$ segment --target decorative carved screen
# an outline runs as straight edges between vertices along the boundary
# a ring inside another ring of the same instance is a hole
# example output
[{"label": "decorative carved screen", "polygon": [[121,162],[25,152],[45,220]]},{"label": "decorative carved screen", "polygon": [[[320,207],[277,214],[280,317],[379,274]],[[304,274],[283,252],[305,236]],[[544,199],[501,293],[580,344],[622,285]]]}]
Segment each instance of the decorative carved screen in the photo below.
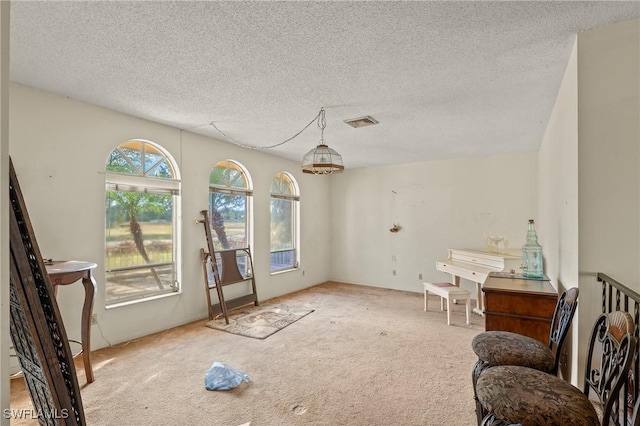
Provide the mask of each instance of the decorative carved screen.
[{"label": "decorative carved screen", "polygon": [[11,159],[10,160],[10,200],[12,207],[10,218],[10,333],[17,356],[40,424],[47,425],[84,425],[85,421],[79,386],[68,340],[52,287],[41,256],[22,195]]}]

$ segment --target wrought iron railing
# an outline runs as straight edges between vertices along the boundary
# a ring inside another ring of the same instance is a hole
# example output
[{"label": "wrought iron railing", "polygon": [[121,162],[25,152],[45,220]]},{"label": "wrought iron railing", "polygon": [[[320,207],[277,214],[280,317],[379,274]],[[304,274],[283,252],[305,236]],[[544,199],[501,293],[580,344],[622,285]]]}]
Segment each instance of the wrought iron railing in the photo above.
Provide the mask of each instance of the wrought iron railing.
[{"label": "wrought iron railing", "polygon": [[634,418],[634,411],[637,401],[640,403],[638,398],[639,392],[640,357],[639,353],[640,347],[640,329],[639,325],[640,315],[640,294],[630,289],[614,279],[603,273],[597,273],[597,279],[602,285],[602,313],[608,313],[619,310],[628,312],[633,317],[635,325],[634,334],[636,341],[636,348],[633,361],[632,366],[627,378],[627,382],[624,387],[624,402],[625,410],[621,410],[625,425],[629,425]]}]

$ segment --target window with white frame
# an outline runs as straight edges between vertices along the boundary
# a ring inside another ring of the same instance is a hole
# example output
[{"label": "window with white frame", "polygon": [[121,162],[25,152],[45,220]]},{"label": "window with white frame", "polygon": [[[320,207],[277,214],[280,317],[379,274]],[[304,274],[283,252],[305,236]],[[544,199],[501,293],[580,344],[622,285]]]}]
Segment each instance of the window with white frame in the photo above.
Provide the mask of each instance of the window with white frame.
[{"label": "window with white frame", "polygon": [[249,247],[251,242],[251,217],[252,185],[249,174],[241,164],[232,160],[225,160],[217,163],[211,171],[209,179],[209,218],[215,250],[220,250]]},{"label": "window with white frame", "polygon": [[179,172],[174,160],[160,145],[145,140],[131,140],[121,144],[109,154],[106,164],[105,242],[106,305],[111,306],[127,302],[149,299],[162,295],[179,292],[179,264],[178,260],[180,179]]},{"label": "window with white frame", "polygon": [[271,183],[270,196],[270,209],[271,213],[270,232],[270,272],[278,272],[297,268],[299,264],[298,242],[299,236],[298,228],[299,218],[298,213],[299,193],[297,184],[292,176],[285,172],[278,172]]}]

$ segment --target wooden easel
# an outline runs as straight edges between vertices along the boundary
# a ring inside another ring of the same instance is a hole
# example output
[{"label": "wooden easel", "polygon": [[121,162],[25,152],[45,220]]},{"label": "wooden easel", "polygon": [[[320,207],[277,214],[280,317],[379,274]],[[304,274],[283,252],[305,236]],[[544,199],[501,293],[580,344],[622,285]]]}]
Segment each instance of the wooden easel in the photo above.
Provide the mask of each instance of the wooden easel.
[{"label": "wooden easel", "polygon": [[[224,316],[226,324],[229,324],[228,311],[253,303],[255,306],[259,306],[251,254],[249,247],[216,251],[213,242],[208,214],[207,210],[200,211],[204,218],[196,223],[203,223],[207,242],[208,250],[200,249],[200,253],[203,270],[205,289],[208,307],[209,319],[213,320],[220,313]],[[230,284],[251,281],[252,293],[226,301],[224,296],[223,287]],[[250,267],[250,274],[246,277],[240,272],[238,261],[238,254],[245,255]],[[210,292],[212,288],[216,289],[219,303],[212,305]],[[213,284],[209,279],[209,268],[214,278]],[[218,268],[218,260],[222,264]]]},{"label": "wooden easel", "polygon": [[10,334],[35,411],[39,414],[38,422],[43,425],[86,425],[77,376],[69,343],[56,300],[31,224],[11,159],[9,193],[12,207],[10,215]]}]

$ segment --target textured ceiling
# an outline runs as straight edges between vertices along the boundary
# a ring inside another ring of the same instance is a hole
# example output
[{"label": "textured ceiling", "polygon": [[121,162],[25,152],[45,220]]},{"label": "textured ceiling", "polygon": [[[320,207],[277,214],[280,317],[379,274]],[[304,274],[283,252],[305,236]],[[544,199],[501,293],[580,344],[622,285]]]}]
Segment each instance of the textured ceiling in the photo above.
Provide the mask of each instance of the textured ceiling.
[{"label": "textured ceiling", "polygon": [[[270,146],[288,139],[309,123],[323,106],[326,110],[325,142],[343,155],[346,168],[489,155],[537,149],[544,133],[577,32],[640,17],[640,2],[492,2],[359,2],[251,2],[47,1],[11,1],[11,81],[223,140],[211,122],[237,143],[254,146]],[[319,142],[320,133],[315,122],[298,137],[267,152],[297,161]],[[354,130],[342,120],[371,115],[379,124]]]}]

